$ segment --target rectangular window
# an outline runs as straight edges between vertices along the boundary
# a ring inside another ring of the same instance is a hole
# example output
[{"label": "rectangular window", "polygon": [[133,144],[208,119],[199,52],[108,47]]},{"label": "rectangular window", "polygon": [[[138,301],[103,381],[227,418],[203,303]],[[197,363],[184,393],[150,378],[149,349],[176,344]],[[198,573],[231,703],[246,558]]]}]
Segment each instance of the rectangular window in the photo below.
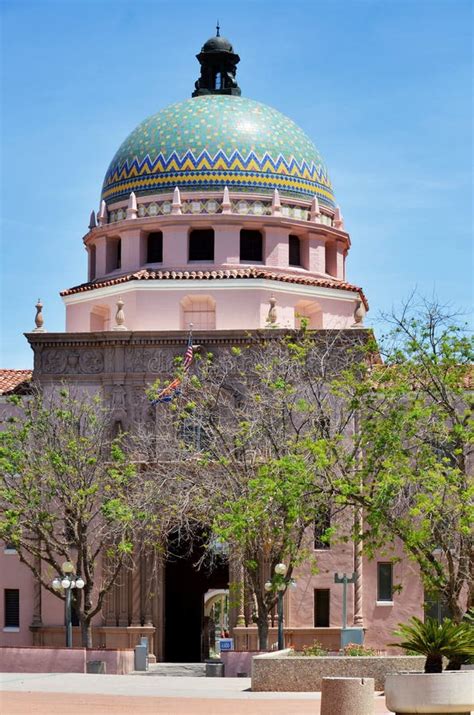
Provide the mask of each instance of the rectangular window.
[{"label": "rectangular window", "polygon": [[424,611],[425,617],[430,617],[435,619],[441,623],[444,618],[452,618],[452,613],[446,600],[441,594],[434,592],[425,592]]},{"label": "rectangular window", "polygon": [[331,513],[329,507],[323,509],[315,520],[314,525],[314,550],[325,549],[330,549],[330,544],[326,534],[331,525]]},{"label": "rectangular window", "polygon": [[4,589],[4,628],[19,628],[20,624],[19,614],[19,589]]},{"label": "rectangular window", "polygon": [[330,589],[314,589],[314,627],[329,627],[330,623]]},{"label": "rectangular window", "polygon": [[261,232],[257,230],[246,230],[242,229],[240,232],[240,262],[262,262],[263,258],[263,241]]},{"label": "rectangular window", "polygon": [[393,565],[390,563],[377,563],[377,601],[387,601],[391,602],[393,599]]}]

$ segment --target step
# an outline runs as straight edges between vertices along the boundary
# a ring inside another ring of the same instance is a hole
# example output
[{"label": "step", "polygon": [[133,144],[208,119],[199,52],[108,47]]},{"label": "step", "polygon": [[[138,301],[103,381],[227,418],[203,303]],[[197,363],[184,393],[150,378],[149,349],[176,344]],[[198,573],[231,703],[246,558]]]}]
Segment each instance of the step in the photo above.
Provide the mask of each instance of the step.
[{"label": "step", "polygon": [[205,677],[206,668],[205,663],[154,663],[149,665],[149,670],[144,674],[159,677]]}]

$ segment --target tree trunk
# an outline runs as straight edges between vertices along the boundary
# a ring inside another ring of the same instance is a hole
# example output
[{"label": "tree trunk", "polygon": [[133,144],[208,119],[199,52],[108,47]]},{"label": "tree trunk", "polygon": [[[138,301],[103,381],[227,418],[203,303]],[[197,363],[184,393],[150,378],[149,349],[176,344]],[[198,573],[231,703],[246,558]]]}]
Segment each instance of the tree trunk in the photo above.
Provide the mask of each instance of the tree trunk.
[{"label": "tree trunk", "polygon": [[425,667],[424,669],[425,673],[442,673],[442,656],[438,654],[433,654],[427,656],[425,663]]},{"label": "tree trunk", "polygon": [[259,614],[257,620],[259,647],[259,651],[268,651],[268,633],[269,629],[268,622],[268,615],[266,612],[261,615],[259,610]]},{"label": "tree trunk", "polygon": [[82,647],[88,648],[88,649],[92,648],[92,628],[90,619],[84,617],[81,621],[81,639]]}]

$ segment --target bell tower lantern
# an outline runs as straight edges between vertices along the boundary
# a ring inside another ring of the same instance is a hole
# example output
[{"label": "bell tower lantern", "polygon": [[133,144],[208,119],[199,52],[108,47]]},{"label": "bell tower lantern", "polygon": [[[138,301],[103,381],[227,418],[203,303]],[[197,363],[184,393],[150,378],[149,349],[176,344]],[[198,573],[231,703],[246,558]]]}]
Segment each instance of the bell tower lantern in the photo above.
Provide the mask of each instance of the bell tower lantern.
[{"label": "bell tower lantern", "polygon": [[196,56],[201,66],[201,74],[195,85],[195,89],[191,97],[211,94],[216,95],[241,95],[241,91],[236,81],[236,66],[241,58],[234,52],[232,44],[225,38],[220,36],[219,22],[216,27],[216,36],[209,39],[202,47],[200,53]]}]

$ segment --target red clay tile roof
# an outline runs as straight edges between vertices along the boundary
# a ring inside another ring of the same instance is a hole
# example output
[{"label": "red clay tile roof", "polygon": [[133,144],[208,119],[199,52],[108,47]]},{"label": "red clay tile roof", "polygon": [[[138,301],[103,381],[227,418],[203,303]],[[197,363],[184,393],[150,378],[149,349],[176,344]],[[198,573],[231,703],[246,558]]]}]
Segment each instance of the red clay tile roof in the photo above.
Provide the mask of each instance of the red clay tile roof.
[{"label": "red clay tile roof", "polygon": [[144,269],[136,272],[108,279],[84,283],[61,292],[61,297],[105,287],[117,285],[136,280],[200,280],[233,279],[261,279],[274,280],[289,283],[339,289],[358,293],[367,310],[368,302],[361,288],[345,282],[323,278],[318,278],[296,274],[281,273],[262,268],[251,267],[241,269],[193,271],[156,271]]},{"label": "red clay tile roof", "polygon": [[22,369],[24,370],[6,369],[0,369],[0,394],[6,394],[15,392],[19,387],[31,381],[32,375],[32,370]]}]

